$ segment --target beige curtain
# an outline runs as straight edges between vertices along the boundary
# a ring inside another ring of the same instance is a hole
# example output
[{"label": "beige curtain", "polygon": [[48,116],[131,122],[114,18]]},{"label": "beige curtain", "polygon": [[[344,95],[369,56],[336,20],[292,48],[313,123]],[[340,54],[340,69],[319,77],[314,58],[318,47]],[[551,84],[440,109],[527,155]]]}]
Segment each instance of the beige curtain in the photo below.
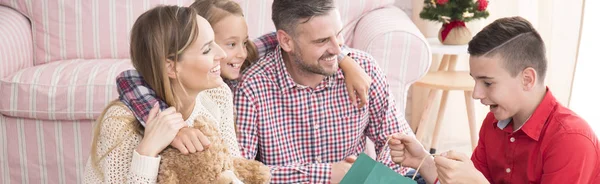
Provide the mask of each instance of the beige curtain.
[{"label": "beige curtain", "polygon": [[600,5],[600,1],[592,0],[584,0],[584,9],[578,55],[573,83],[571,90],[571,97],[569,101],[569,108],[586,120],[595,131],[596,135],[600,135],[600,115],[597,111],[596,105],[600,103],[600,96],[597,95],[598,91],[596,90],[598,77],[598,69],[600,69],[600,59],[598,59],[598,43],[600,43],[600,35],[597,34],[600,32],[600,22],[596,19],[600,18],[600,12],[593,10]]}]

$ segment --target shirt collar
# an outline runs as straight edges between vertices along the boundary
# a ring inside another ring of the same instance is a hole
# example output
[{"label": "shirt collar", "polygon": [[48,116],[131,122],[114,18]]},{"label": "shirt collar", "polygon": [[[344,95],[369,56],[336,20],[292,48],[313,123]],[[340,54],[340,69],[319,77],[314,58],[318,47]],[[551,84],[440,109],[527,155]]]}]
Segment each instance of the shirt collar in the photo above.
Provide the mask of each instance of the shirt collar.
[{"label": "shirt collar", "polygon": [[503,129],[512,121],[512,118],[508,118],[508,119],[498,121],[497,126],[498,128]]},{"label": "shirt collar", "polygon": [[278,74],[276,76],[278,80],[279,82],[280,80],[280,88],[283,89],[289,89],[293,88],[297,85],[296,84],[291,77],[285,66],[281,49],[282,48],[278,45],[274,51],[274,62],[277,71],[273,72]]},{"label": "shirt collar", "polygon": [[[296,88],[304,89],[308,87],[296,83],[291,76],[287,70],[283,57],[283,53],[281,47],[278,45],[274,52],[274,61],[276,65],[276,68],[280,71],[278,76],[278,80],[281,81],[280,84],[281,89],[288,90]],[[336,81],[331,79],[345,80],[341,68],[333,75],[325,78],[314,90],[317,91],[334,86],[336,83]]]},{"label": "shirt collar", "polygon": [[548,119],[557,105],[558,103],[556,99],[552,94],[548,88],[546,88],[546,94],[543,99],[534,112],[528,120],[521,129],[529,136],[537,141],[539,138],[542,130]]},{"label": "shirt collar", "polygon": [[[542,130],[548,119],[558,103],[556,99],[552,94],[550,90],[546,86],[546,93],[543,99],[529,119],[523,125],[520,130],[521,130],[531,138],[538,141]],[[501,120],[496,123],[496,126],[502,130],[506,128],[506,132],[507,131],[513,132],[512,127],[507,126],[512,123],[512,118],[510,118],[505,120]]]}]

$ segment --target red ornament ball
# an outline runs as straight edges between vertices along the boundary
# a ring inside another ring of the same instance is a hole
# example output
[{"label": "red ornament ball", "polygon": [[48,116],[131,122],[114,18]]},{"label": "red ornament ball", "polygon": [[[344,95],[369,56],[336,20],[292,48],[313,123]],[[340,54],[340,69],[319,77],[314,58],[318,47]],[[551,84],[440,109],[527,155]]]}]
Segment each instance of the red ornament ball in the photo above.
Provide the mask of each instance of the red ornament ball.
[{"label": "red ornament ball", "polygon": [[479,11],[483,11],[486,10],[486,9],[488,5],[488,1],[486,0],[478,0],[478,9]]}]

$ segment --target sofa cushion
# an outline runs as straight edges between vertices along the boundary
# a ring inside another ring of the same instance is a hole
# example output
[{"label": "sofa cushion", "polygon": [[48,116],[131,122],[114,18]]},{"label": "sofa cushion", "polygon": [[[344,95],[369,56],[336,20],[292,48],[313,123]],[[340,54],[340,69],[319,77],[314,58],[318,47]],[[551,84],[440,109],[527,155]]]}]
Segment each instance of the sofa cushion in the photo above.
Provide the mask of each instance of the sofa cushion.
[{"label": "sofa cushion", "polygon": [[[275,28],[271,18],[271,7],[273,0],[236,0],[244,10],[249,27],[249,37],[254,38],[261,35],[275,30]],[[394,4],[396,0],[335,0],[340,13],[341,18],[346,29],[351,30],[359,18],[367,12],[390,5]],[[269,5],[265,7],[265,3]]]},{"label": "sofa cushion", "polygon": [[[92,59],[109,58],[128,58],[128,37],[131,27],[139,15],[145,11],[160,4],[188,6],[194,0],[138,0],[125,2],[110,0],[105,1],[55,0],[31,1],[14,1],[0,0],[0,4],[10,7],[18,11],[30,19],[32,23],[35,65],[44,64],[49,62],[82,58]],[[249,26],[249,33],[251,38],[255,38],[260,35],[274,30],[274,26],[271,20],[271,5],[274,0],[234,0],[240,3],[245,12]],[[349,30],[353,28],[357,20],[366,12],[389,5],[393,5],[396,0],[336,0],[336,4],[340,11],[342,20]]]},{"label": "sofa cushion", "polygon": [[100,114],[103,110],[108,102],[118,98],[115,79],[118,74],[123,71],[132,68],[130,60],[126,59],[119,60],[115,59],[81,60],[82,59],[73,60],[59,61],[24,69],[5,77],[0,80],[0,113],[8,116],[49,120],[81,120],[92,119]]},{"label": "sofa cushion", "polygon": [[75,59],[80,58],[92,59],[113,58],[129,58],[129,36],[130,30],[137,17],[147,10],[161,4],[188,6],[194,0],[131,0],[127,1],[105,0],[27,0],[12,1],[6,0],[0,0],[0,5],[8,6],[18,11],[30,19],[33,31],[34,57],[35,65],[44,64],[49,62]]},{"label": "sofa cushion", "polygon": [[4,6],[0,6],[0,59],[0,78],[20,69],[33,66],[32,57],[33,49],[31,37],[32,32],[31,31],[29,21],[23,15],[12,9]]}]

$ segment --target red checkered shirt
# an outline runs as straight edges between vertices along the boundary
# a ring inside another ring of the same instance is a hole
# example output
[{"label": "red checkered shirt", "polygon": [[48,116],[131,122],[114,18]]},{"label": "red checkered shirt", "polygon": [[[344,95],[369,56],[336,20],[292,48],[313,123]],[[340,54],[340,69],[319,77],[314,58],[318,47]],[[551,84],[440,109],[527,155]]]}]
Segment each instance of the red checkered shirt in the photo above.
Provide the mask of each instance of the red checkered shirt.
[{"label": "red checkered shirt", "polygon": [[364,151],[367,137],[374,141],[377,155],[377,160],[403,175],[407,170],[392,162],[389,152],[389,148],[385,145],[387,136],[398,132],[413,134],[403,115],[395,110],[395,103],[390,93],[388,84],[384,75],[370,55],[357,50],[350,50],[350,56],[361,65],[374,81],[370,88],[368,105],[361,108],[352,105],[347,92],[343,74],[341,70],[323,80],[316,88],[304,87],[295,83],[285,68],[280,47],[269,53],[260,61],[245,71],[235,93],[234,102],[236,104],[238,140],[242,154],[249,159],[256,159],[271,167],[272,183],[330,183],[331,164],[343,160],[346,156],[357,155]]}]

